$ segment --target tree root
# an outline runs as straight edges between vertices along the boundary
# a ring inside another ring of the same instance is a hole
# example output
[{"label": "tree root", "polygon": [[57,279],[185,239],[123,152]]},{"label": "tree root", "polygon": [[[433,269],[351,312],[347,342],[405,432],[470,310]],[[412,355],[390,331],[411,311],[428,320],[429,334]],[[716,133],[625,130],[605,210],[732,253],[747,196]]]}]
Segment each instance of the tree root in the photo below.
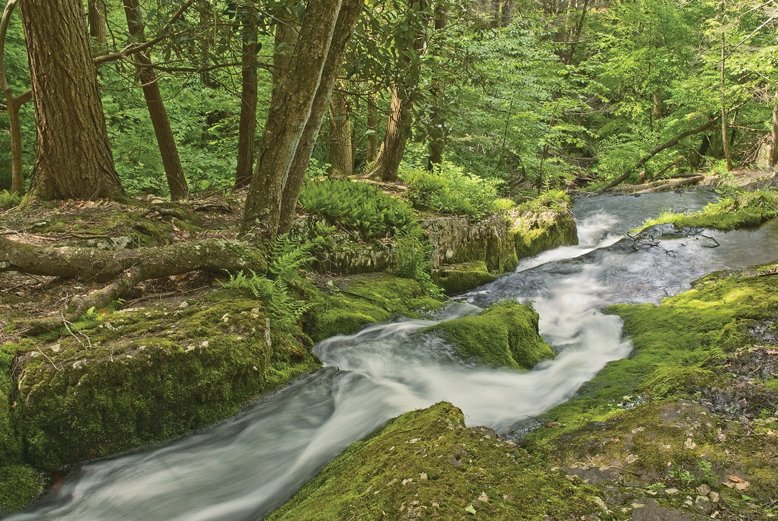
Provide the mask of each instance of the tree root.
[{"label": "tree root", "polygon": [[5,271],[14,271],[35,275],[56,276],[75,279],[86,282],[110,282],[103,288],[85,296],[77,296],[72,299],[67,311],[62,316],[30,321],[27,325],[26,335],[35,335],[61,326],[64,321],[74,321],[92,307],[101,308],[128,294],[142,281],[200,270],[216,272],[237,272],[243,270],[252,270],[258,273],[266,271],[265,252],[244,242],[211,239],[179,243],[163,247],[141,248],[116,252],[79,247],[64,247],[58,248],[32,245],[19,242],[0,236],[0,270]]}]

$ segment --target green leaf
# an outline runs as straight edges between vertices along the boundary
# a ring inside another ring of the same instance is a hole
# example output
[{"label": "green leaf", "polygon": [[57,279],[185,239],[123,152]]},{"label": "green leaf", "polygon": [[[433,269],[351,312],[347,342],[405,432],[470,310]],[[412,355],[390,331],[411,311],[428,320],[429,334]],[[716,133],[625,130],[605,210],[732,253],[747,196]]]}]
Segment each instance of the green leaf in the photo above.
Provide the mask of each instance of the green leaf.
[{"label": "green leaf", "polygon": [[476,514],[476,512],[475,508],[471,505],[470,505],[465,508],[465,511],[471,514]]}]

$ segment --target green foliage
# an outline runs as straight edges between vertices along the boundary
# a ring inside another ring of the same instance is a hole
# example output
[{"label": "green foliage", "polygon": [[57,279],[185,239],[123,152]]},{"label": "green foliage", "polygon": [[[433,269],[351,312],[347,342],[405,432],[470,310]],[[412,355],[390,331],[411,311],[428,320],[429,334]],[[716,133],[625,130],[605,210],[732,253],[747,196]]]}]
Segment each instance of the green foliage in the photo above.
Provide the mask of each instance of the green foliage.
[{"label": "green foliage", "polygon": [[498,211],[497,201],[497,181],[478,177],[466,172],[461,168],[449,162],[445,162],[441,165],[437,165],[432,172],[421,168],[402,168],[399,175],[410,187],[409,197],[416,208],[440,213],[459,214],[464,214],[474,221],[481,220],[487,215]]},{"label": "green foliage", "polygon": [[0,209],[7,209],[18,205],[21,201],[21,197],[17,193],[8,191],[9,190],[0,191]]},{"label": "green foliage", "polygon": [[0,514],[11,512],[22,509],[28,505],[31,501],[43,491],[43,486],[41,474],[30,466],[24,465],[13,465],[9,466],[0,466]]},{"label": "green foliage", "polygon": [[407,230],[416,225],[414,213],[408,205],[396,198],[386,194],[376,187],[366,183],[326,179],[321,181],[309,182],[303,189],[299,198],[299,204],[308,212],[322,217],[332,224],[359,233],[364,240],[392,235],[395,230]]},{"label": "green foliage", "polygon": [[272,327],[281,331],[291,331],[298,327],[300,318],[312,305],[295,297],[289,286],[298,286],[303,282],[301,271],[314,258],[309,252],[318,245],[314,243],[300,243],[286,235],[281,235],[276,239],[268,264],[269,277],[251,271],[249,275],[242,271],[236,274],[230,274],[230,280],[223,285],[230,290],[248,291],[253,297],[262,301],[270,314]]},{"label": "green foliage", "polygon": [[426,236],[419,227],[397,232],[396,239],[395,262],[394,273],[401,277],[409,278],[418,282],[427,294],[435,298],[443,298],[443,291],[434,283],[430,274],[430,246]]}]

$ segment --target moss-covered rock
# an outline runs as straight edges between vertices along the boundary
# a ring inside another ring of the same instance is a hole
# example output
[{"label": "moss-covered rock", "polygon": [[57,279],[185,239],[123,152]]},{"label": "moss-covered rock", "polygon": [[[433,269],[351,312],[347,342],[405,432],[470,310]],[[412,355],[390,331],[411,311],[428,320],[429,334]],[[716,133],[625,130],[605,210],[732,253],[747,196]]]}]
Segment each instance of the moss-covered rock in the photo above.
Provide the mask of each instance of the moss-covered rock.
[{"label": "moss-covered rock", "polygon": [[18,406],[12,412],[12,420],[24,440],[27,461],[41,469],[52,469],[88,458],[102,456],[173,437],[231,416],[260,393],[318,365],[308,349],[299,349],[296,356],[276,346],[273,354],[265,313],[255,300],[232,297],[228,300],[206,302],[185,307],[130,310],[90,319],[70,327],[73,333],[39,343],[18,360],[14,398]]},{"label": "moss-covered rock", "polygon": [[496,280],[496,275],[489,272],[485,262],[481,261],[475,261],[473,262],[449,265],[445,265],[432,269],[432,280],[443,289],[445,293],[451,295],[472,289],[476,287]]},{"label": "moss-covered rock", "polygon": [[497,303],[478,315],[444,322],[422,330],[421,334],[439,334],[452,345],[457,356],[464,361],[494,367],[507,367],[519,369],[529,369],[542,360],[553,358],[555,354],[538,334],[538,315],[530,304],[520,304],[513,302]]},{"label": "moss-covered rock", "polygon": [[502,440],[487,428],[465,428],[462,412],[448,403],[440,403],[428,409],[407,413],[392,421],[377,433],[353,444],[287,503],[268,517],[271,521],[315,519],[325,521],[353,519],[436,519],[443,520],[484,519],[497,520],[578,519],[590,515],[593,520],[602,510],[595,489],[542,466],[537,460],[513,443]]},{"label": "moss-covered rock", "polygon": [[366,324],[384,322],[395,316],[419,317],[426,312],[431,312],[441,308],[444,303],[426,295],[420,284],[413,280],[382,273],[374,273],[345,277],[338,277],[327,282],[325,292],[312,295],[313,305],[311,309],[310,316],[305,325],[305,332],[316,342],[340,334],[350,334],[356,332]]},{"label": "moss-covered rock", "polygon": [[8,513],[24,508],[36,497],[43,491],[43,481],[40,473],[33,468],[27,465],[4,465],[0,467],[0,514]]},{"label": "moss-covered rock", "polygon": [[536,255],[540,252],[560,246],[578,244],[576,223],[572,213],[572,208],[568,200],[561,200],[556,204],[538,208],[536,203],[530,206],[524,205],[518,207],[509,213],[510,225],[510,233],[515,243],[515,250],[519,259]]}]

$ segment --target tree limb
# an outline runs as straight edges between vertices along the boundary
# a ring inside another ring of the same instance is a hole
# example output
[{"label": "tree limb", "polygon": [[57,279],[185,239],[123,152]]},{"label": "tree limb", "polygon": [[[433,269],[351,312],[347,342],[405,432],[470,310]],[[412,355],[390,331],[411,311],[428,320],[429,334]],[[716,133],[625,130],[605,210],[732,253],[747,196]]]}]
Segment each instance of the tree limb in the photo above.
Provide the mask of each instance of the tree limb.
[{"label": "tree limb", "polygon": [[660,152],[675,145],[684,138],[706,131],[714,127],[719,118],[710,119],[705,123],[693,129],[682,133],[652,150],[645,156],[634,166],[628,169],[619,177],[608,184],[597,192],[599,194],[604,192],[623,182],[653,157]]}]

